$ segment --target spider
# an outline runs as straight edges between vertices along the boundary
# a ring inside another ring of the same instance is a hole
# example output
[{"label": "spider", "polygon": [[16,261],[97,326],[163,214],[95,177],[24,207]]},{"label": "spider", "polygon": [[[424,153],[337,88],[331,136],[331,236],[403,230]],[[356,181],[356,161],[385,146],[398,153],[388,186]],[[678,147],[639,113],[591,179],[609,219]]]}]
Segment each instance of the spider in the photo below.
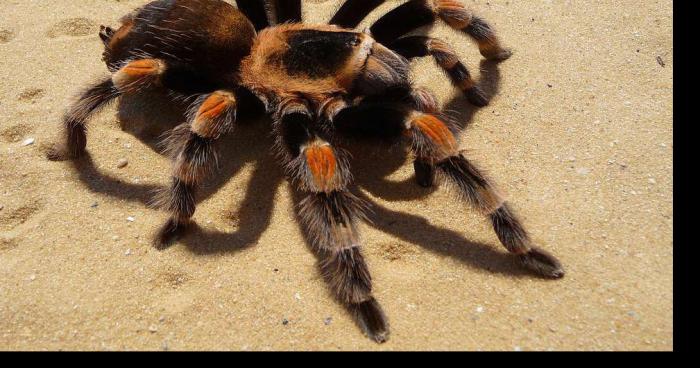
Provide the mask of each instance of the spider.
[{"label": "spider", "polygon": [[276,152],[290,181],[306,196],[300,203],[300,219],[311,244],[322,255],[321,270],[338,300],[346,306],[365,333],[376,342],[385,342],[390,334],[387,318],[372,293],[371,276],[360,249],[359,223],[366,218],[367,204],[351,192],[352,184],[348,153],[340,145],[343,138],[372,139],[383,142],[408,141],[415,157],[414,168],[418,185],[433,186],[436,175],[453,184],[461,198],[489,218],[501,243],[528,268],[547,278],[560,278],[565,274],[557,258],[532,245],[528,234],[495,185],[466,158],[458,146],[455,125],[440,111],[435,96],[426,89],[413,87],[409,74],[409,59],[431,56],[473,105],[484,106],[489,101],[451,47],[440,39],[406,34],[442,19],[452,28],[473,38],[485,59],[501,61],[511,57],[487,22],[471,13],[458,0],[410,0],[386,14],[363,33],[353,29],[384,0],[346,0],[328,24],[312,25],[301,23],[301,1],[237,0],[237,7],[220,0],[156,0],[121,18],[121,28],[101,27],[100,36],[105,46],[103,59],[112,75],[88,87],[65,115],[63,141],[48,152],[50,160],[78,159],[86,150],[86,124],[91,116],[119,97],[150,88],[160,88],[191,103],[185,122],[172,130],[164,145],[174,161],[171,182],[158,200],[172,215],[155,237],[155,246],[161,249],[178,239],[192,222],[195,211],[195,193],[217,164],[215,141],[232,130],[241,116],[263,110],[272,117]]}]

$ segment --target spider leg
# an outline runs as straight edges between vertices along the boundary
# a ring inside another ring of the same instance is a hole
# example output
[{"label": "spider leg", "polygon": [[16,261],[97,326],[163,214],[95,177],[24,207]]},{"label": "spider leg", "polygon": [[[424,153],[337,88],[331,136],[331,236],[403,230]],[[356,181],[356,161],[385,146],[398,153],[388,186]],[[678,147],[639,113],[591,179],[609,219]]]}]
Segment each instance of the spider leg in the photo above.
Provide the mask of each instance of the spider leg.
[{"label": "spider leg", "polygon": [[346,0],[329,22],[328,24],[337,25],[343,28],[352,29],[358,26],[360,22],[366,18],[372,11],[385,2],[385,0]]},{"label": "spider leg", "polygon": [[270,24],[267,13],[266,8],[266,0],[236,0],[238,8],[253,24],[256,30],[259,31],[266,28],[270,26]]},{"label": "spider leg", "polygon": [[[429,89],[420,87],[407,89],[402,87],[392,93],[383,95],[378,98],[366,98],[361,104],[349,107],[343,104],[344,109],[336,108],[334,116],[326,116],[326,120],[333,121],[334,128],[338,130],[341,135],[363,139],[367,137],[378,138],[387,143],[392,143],[397,136],[401,136],[404,126],[401,116],[405,113],[403,108],[398,108],[393,105],[408,105],[415,110],[424,113],[439,113],[439,104],[437,98]],[[435,179],[435,169],[433,164],[420,157],[415,157],[414,168],[416,175],[416,180],[419,185],[426,188],[433,187]],[[380,122],[366,124],[357,122]]]},{"label": "spider leg", "polygon": [[79,158],[85,151],[87,140],[86,135],[87,127],[86,125],[89,119],[115,99],[120,96],[120,92],[114,85],[112,79],[104,79],[85,90],[64,115],[62,120],[63,130],[62,142],[51,148],[47,153],[48,159],[55,161]]},{"label": "spider leg", "polygon": [[404,35],[420,27],[432,24],[440,17],[452,28],[466,33],[478,43],[481,54],[486,58],[492,60],[505,60],[511,56],[511,51],[503,48],[490,25],[480,18],[473,15],[459,0],[411,0],[388,13],[378,20],[371,28],[372,36],[382,44],[389,44]]},{"label": "spider leg", "polygon": [[382,309],[372,294],[371,276],[360,249],[360,238],[357,225],[364,217],[366,204],[347,190],[351,180],[347,155],[344,151],[333,146],[320,130],[309,107],[302,100],[291,100],[283,103],[275,126],[278,148],[285,163],[288,175],[305,196],[299,207],[300,219],[311,242],[321,258],[320,267],[323,275],[338,299],[349,308],[358,323],[375,342],[385,342],[388,337],[388,324]]},{"label": "spider leg", "polygon": [[158,83],[166,69],[165,63],[155,59],[140,59],[128,63],[114,73],[111,78],[103,80],[86,89],[63,117],[63,142],[52,147],[47,154],[48,159],[56,161],[67,159],[74,159],[79,157],[84,153],[87,142],[86,138],[87,124],[88,120],[111,102],[125,93],[133,93],[152,84]]},{"label": "spider leg", "polygon": [[476,84],[472,78],[470,73],[464,64],[460,61],[459,57],[451,47],[443,41],[434,38],[422,36],[411,36],[401,38],[394,42],[389,47],[390,49],[409,59],[419,57],[432,56],[436,62],[448,75],[452,83],[462,91],[470,102],[476,106],[482,107],[488,105],[488,99],[485,94]]},{"label": "spider leg", "polygon": [[189,122],[176,128],[166,142],[166,151],[170,154],[174,161],[171,183],[167,191],[163,191],[155,202],[165,207],[171,214],[170,218],[160,230],[155,240],[156,247],[162,249],[182,235],[194,214],[196,208],[195,197],[196,189],[205,179],[215,166],[217,159],[214,143],[222,135],[232,130],[236,118],[237,102],[235,94],[228,91],[221,90],[202,97],[194,104]]},{"label": "spider leg", "polygon": [[559,278],[565,274],[558,260],[544,251],[534,246],[519,219],[492,182],[459,151],[457,140],[450,125],[438,114],[405,109],[401,107],[377,104],[365,107],[361,104],[344,110],[337,114],[334,124],[342,135],[353,134],[368,137],[377,137],[385,141],[407,136],[417,160],[415,164],[417,179],[432,182],[433,176],[437,173],[448,182],[455,186],[461,198],[476,208],[489,219],[500,241],[508,251],[518,256],[526,267],[546,277]]},{"label": "spider leg", "polygon": [[138,59],[128,63],[123,66],[112,75],[112,81],[115,87],[122,93],[132,94],[148,88],[154,85],[160,85],[168,68],[167,64],[163,60],[155,59]]},{"label": "spider leg", "polygon": [[302,19],[302,5],[301,0],[274,0],[277,18],[277,24],[288,23],[301,23]]},{"label": "spider leg", "polygon": [[409,116],[406,125],[408,134],[411,140],[414,153],[426,163],[432,164],[440,174],[456,187],[461,197],[489,218],[500,241],[509,252],[517,255],[526,267],[546,277],[558,278],[563,277],[564,272],[561,265],[557,259],[546,252],[532,245],[530,238],[517,216],[496,188],[494,184],[462,154],[458,150],[457,140],[449,126],[441,117],[431,114],[416,113]]}]

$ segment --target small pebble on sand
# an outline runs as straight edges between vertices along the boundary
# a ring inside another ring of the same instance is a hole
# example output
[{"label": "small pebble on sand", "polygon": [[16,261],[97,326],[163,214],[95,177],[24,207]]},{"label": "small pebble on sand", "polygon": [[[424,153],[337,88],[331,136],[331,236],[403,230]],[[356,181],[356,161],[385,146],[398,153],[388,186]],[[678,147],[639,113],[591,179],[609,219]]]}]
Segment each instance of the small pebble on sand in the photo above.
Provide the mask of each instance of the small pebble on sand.
[{"label": "small pebble on sand", "polygon": [[34,144],[35,143],[35,139],[33,138],[28,138],[22,142],[22,146],[29,146]]},{"label": "small pebble on sand", "polygon": [[132,253],[131,249],[127,249],[125,253],[126,256],[128,256],[132,254]]},{"label": "small pebble on sand", "polygon": [[127,159],[120,159],[117,164],[117,168],[125,168],[129,163]]},{"label": "small pebble on sand", "polygon": [[285,318],[285,319],[282,320],[282,325],[286,325],[285,326],[289,324],[289,320]]},{"label": "small pebble on sand", "polygon": [[156,325],[153,325],[149,326],[149,331],[152,333],[156,333],[158,331],[158,327]]},{"label": "small pebble on sand", "polygon": [[135,218],[130,216],[130,217],[127,218],[127,221],[130,222],[135,222]]},{"label": "small pebble on sand", "polygon": [[301,301],[301,297],[299,293],[297,293],[299,292],[295,293],[294,298],[299,301],[300,299]]},{"label": "small pebble on sand", "polygon": [[332,317],[327,317],[326,319],[325,317],[324,324],[326,325],[330,325],[332,322]]},{"label": "small pebble on sand", "polygon": [[479,306],[476,308],[476,312],[478,313],[482,313],[484,312],[484,308],[483,306]]},{"label": "small pebble on sand", "polygon": [[29,280],[32,281],[34,281],[36,279],[36,275],[33,274],[29,276]]}]

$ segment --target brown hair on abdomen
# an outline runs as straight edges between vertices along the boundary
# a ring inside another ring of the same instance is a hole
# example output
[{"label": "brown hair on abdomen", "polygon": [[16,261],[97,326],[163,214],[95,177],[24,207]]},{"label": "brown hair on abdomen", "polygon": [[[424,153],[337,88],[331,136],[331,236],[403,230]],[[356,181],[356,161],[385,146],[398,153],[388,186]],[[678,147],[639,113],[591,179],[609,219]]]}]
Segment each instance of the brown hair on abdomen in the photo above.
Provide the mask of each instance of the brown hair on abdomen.
[{"label": "brown hair on abdomen", "polygon": [[117,70],[126,61],[146,57],[165,60],[173,64],[182,63],[201,74],[219,78],[235,74],[242,59],[249,54],[256,34],[255,29],[248,19],[233,6],[223,1],[218,0],[203,2],[195,0],[158,0],[144,6],[122,20],[122,27],[115,32],[107,43],[105,54],[105,60],[111,71]]}]

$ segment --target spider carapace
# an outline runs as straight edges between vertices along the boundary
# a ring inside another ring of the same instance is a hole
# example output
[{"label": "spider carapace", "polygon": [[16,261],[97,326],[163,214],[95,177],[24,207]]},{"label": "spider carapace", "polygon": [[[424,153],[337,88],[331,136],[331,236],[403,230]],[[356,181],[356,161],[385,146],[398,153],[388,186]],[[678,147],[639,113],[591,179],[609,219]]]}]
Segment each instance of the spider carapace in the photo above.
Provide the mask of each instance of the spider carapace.
[{"label": "spider carapace", "polygon": [[171,182],[159,200],[172,215],[156,236],[155,245],[161,248],[175,241],[188,226],[195,211],[195,192],[216,162],[215,141],[233,130],[240,115],[262,108],[272,117],[277,152],[290,180],[306,196],[299,205],[303,228],[322,258],[320,268],[337,298],[344,303],[368,336],[379,343],[387,340],[389,332],[387,318],[372,294],[371,277],[359,247],[358,223],[363,219],[367,205],[351,193],[352,177],[347,153],[340,146],[345,138],[375,138],[384,142],[407,140],[415,157],[416,182],[431,187],[436,175],[455,186],[461,199],[482,212],[491,222],[500,242],[529,268],[546,277],[559,278],[565,274],[558,260],[532,244],[525,229],[494,185],[459,151],[455,128],[441,112],[435,97],[426,89],[413,87],[409,76],[410,58],[431,56],[472,104],[482,106],[489,102],[451,47],[438,39],[424,36],[406,36],[413,30],[441,19],[454,29],[471,36],[486,59],[501,61],[512,55],[500,43],[490,26],[455,0],[411,0],[390,11],[363,33],[353,29],[384,0],[347,0],[327,25],[306,25],[301,20],[301,1],[238,0],[237,7],[220,0],[157,0],[125,16],[119,29],[102,27],[100,36],[105,46],[103,58],[112,74],[88,88],[64,116],[64,140],[48,153],[51,159],[75,159],[85,152],[87,119],[120,96],[151,88],[167,90],[171,96],[191,101],[191,107],[183,123],[172,131],[165,143],[174,163]]}]

